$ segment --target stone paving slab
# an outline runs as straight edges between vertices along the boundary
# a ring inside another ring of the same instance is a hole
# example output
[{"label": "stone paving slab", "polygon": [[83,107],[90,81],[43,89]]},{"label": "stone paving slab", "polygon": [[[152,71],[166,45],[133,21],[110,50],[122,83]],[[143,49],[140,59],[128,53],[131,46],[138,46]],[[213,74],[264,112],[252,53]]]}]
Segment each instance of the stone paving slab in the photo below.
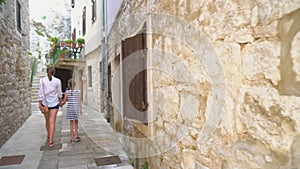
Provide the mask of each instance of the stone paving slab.
[{"label": "stone paving slab", "polygon": [[[123,150],[121,145],[115,136],[114,131],[100,113],[83,105],[84,116],[82,116],[79,122],[79,134],[81,138],[81,142],[72,143],[70,142],[69,129],[69,121],[65,119],[66,113],[66,106],[59,111],[56,123],[56,130],[54,138],[55,144],[61,144],[61,149],[57,150],[40,151],[41,146],[47,145],[44,117],[37,109],[37,104],[32,104],[32,114],[22,126],[0,149],[0,157],[4,156],[19,155],[25,154],[25,156],[21,165],[0,166],[0,169],[81,169],[133,169],[133,167],[129,165],[129,159]],[[122,162],[122,163],[113,165],[101,166],[97,166],[94,159],[118,154]]]}]

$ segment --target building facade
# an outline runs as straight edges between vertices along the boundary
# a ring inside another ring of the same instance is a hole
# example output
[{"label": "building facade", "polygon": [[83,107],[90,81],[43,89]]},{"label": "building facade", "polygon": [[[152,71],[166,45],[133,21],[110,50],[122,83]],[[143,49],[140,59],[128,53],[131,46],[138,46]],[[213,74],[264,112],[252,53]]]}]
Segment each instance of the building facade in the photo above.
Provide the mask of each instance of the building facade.
[{"label": "building facade", "polygon": [[116,20],[108,36],[108,79],[111,83],[112,103],[110,108],[114,118],[114,128],[123,135],[123,143],[130,157],[134,159],[136,168],[147,165],[151,168],[185,169],[204,168],[216,169],[249,168],[253,169],[266,168],[297,168],[299,164],[299,128],[300,120],[298,116],[300,108],[299,72],[300,56],[299,48],[300,36],[299,18],[300,12],[299,3],[291,0],[281,1],[211,1],[198,0],[178,1],[156,1],[140,0],[138,1],[123,1]]},{"label": "building facade", "polygon": [[74,76],[77,80],[80,85],[83,96],[83,101],[86,105],[100,111],[101,97],[100,89],[101,75],[100,71],[101,59],[100,55],[101,53],[101,46],[100,48],[101,40],[101,22],[100,5],[100,0],[72,0],[71,5],[71,24],[72,38],[75,39],[81,37],[85,39],[84,59],[86,63],[84,68],[75,71]]},{"label": "building facade", "polygon": [[29,13],[28,0],[14,0],[10,1],[6,0],[4,4],[0,4],[0,76],[0,101],[0,121],[1,125],[0,136],[1,134],[0,143],[1,147],[17,130],[31,114],[30,78],[30,58],[28,54],[29,52]]}]

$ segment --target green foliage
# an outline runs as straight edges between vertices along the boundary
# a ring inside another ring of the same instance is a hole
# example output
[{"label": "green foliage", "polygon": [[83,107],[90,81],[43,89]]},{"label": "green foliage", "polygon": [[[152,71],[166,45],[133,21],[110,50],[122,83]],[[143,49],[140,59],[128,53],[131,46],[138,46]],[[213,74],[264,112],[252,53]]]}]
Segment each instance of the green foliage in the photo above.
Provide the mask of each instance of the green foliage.
[{"label": "green foliage", "polygon": [[28,52],[28,55],[32,56],[33,55],[32,52]]},{"label": "green foliage", "polygon": [[5,2],[5,0],[0,0],[0,5],[4,4]]},{"label": "green foliage", "polygon": [[149,167],[147,162],[143,163],[145,164],[142,164],[141,168],[142,166],[142,169],[148,169]]},{"label": "green foliage", "polygon": [[130,160],[129,162],[131,166],[134,166],[134,160]]},{"label": "green foliage", "polygon": [[44,37],[45,36],[41,31],[40,29],[35,29],[35,31],[39,36],[43,36]]},{"label": "green foliage", "polygon": [[50,40],[51,42],[55,43],[59,41],[59,38],[57,37],[51,37]]},{"label": "green foliage", "polygon": [[37,52],[38,52],[38,58],[41,59],[41,50],[39,49],[34,50]]},{"label": "green foliage", "polygon": [[68,39],[64,41],[67,43],[72,43],[74,41],[72,39]]},{"label": "green foliage", "polygon": [[59,50],[59,55],[66,54],[68,54],[68,51],[66,50]]},{"label": "green foliage", "polygon": [[83,38],[78,38],[77,41],[79,43],[83,43],[84,44],[85,43],[85,39]]},{"label": "green foliage", "polygon": [[40,22],[34,21],[36,20],[31,20],[31,22],[34,28],[40,30],[40,32],[44,32],[42,33],[49,39],[52,37],[49,33],[49,31],[45,25],[44,25]]}]

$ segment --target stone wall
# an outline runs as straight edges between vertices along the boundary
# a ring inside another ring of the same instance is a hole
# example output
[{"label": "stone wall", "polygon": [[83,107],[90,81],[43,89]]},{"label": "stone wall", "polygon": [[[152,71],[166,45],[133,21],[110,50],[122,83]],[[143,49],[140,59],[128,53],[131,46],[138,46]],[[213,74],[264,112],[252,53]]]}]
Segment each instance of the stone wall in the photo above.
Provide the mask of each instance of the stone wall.
[{"label": "stone wall", "polygon": [[31,113],[30,78],[30,59],[28,55],[29,47],[29,15],[28,0],[20,0],[21,8],[21,15],[22,21],[21,23],[22,31],[17,30],[15,14],[16,10],[15,5],[15,1],[6,1],[0,13],[0,84],[0,125],[1,123],[0,132],[1,137],[0,140],[0,147],[17,131],[17,129],[21,126]]},{"label": "stone wall", "polygon": [[[249,168],[253,169],[294,168],[299,167],[299,120],[298,113],[300,109],[299,86],[299,53],[299,17],[300,3],[290,0],[276,1],[232,0],[228,1],[210,0],[193,0],[155,1],[137,0],[124,3],[119,14],[120,20],[115,25],[108,42],[115,51],[109,54],[112,58],[118,56],[120,41],[135,34],[140,31],[142,25],[147,21],[148,40],[148,64],[156,69],[149,70],[148,77],[149,96],[153,101],[149,103],[150,121],[146,130],[152,135],[148,138],[152,145],[143,152],[138,152],[145,157],[149,157],[150,167],[172,169],[208,168],[213,169]],[[130,126],[125,119],[124,125]],[[139,149],[138,145],[132,148]]]},{"label": "stone wall", "polygon": [[[86,93],[84,93],[84,98],[83,98],[86,105],[95,109],[96,110],[100,111],[101,100],[100,98],[101,86],[101,81],[100,76],[101,78],[100,65],[100,55],[99,48],[95,50],[86,55],[85,56],[86,62],[86,66],[84,71],[84,76],[86,80],[86,83],[84,87],[86,90],[82,91]],[[88,71],[88,67],[91,66],[92,70],[92,87],[89,87]]]}]

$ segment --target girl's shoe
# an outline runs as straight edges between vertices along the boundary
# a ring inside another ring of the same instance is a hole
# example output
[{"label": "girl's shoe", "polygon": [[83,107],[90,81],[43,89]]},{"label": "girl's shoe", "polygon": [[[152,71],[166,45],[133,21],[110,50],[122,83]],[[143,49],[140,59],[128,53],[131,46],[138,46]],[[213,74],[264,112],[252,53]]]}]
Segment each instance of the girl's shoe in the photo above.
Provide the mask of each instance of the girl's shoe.
[{"label": "girl's shoe", "polygon": [[47,135],[47,141],[51,140],[50,139],[49,135],[48,137]]},{"label": "girl's shoe", "polygon": [[77,142],[81,141],[81,139],[78,135],[78,137],[76,137],[74,141]]},{"label": "girl's shoe", "polygon": [[50,147],[52,147],[54,144],[54,142],[49,142],[48,145]]}]

